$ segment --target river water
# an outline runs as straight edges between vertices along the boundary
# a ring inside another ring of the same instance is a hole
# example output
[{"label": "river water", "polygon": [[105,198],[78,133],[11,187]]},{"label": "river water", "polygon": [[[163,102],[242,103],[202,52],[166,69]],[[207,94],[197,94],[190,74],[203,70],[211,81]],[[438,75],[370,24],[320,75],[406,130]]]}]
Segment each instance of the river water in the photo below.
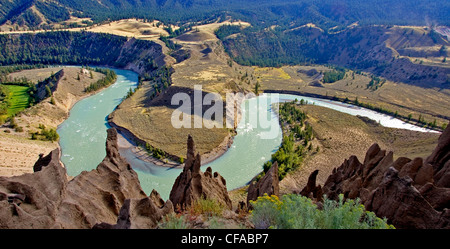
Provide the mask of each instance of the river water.
[{"label": "river water", "polygon": [[105,146],[108,126],[107,119],[108,115],[120,104],[130,88],[134,89],[137,85],[138,79],[138,75],[131,71],[114,69],[117,75],[117,79],[115,83],[107,88],[96,94],[83,99],[77,102],[70,111],[70,116],[58,127],[57,131],[60,136],[61,160],[66,167],[68,175],[75,176],[86,170],[88,171],[96,168],[106,155]]},{"label": "river water", "polygon": [[[313,98],[287,94],[279,94],[279,100],[274,99],[272,94],[265,94],[250,100],[246,100],[243,104],[244,116],[251,112],[257,101],[264,101],[268,103],[264,109],[259,108],[257,112],[266,114],[269,127],[275,127],[265,129],[250,122],[248,118],[241,120],[237,129],[237,134],[231,147],[223,156],[204,166],[220,173],[227,181],[227,188],[231,190],[245,185],[262,170],[264,164],[279,147],[282,139],[281,129],[278,123],[278,118],[272,109],[270,103],[278,101],[282,102],[303,99],[309,103],[334,109],[341,112],[368,117],[387,127],[400,128],[422,131],[430,131],[423,128],[412,125],[386,115],[370,110],[334,101]],[[70,117],[58,127],[62,152],[61,160],[66,167],[69,175],[76,176],[82,172],[94,169],[102,161],[106,154],[105,149],[106,131],[109,127],[107,123],[107,116],[119,105],[129,89],[137,86],[138,75],[131,71],[114,69],[118,76],[116,83],[101,92],[86,98],[76,103],[70,111]],[[138,174],[142,188],[149,195],[154,188],[158,191],[163,199],[168,199],[171,189],[176,178],[180,173],[182,169],[161,167],[138,159],[131,149],[121,149],[119,153],[126,158]]]}]

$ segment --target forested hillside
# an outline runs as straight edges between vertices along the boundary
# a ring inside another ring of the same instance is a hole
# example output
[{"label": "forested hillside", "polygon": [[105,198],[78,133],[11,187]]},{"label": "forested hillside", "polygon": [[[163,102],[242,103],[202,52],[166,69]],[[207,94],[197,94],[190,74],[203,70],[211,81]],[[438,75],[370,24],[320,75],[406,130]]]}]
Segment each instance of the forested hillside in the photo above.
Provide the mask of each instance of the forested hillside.
[{"label": "forested hillside", "polygon": [[105,65],[123,68],[132,63],[139,73],[150,72],[158,66],[155,60],[162,55],[161,46],[151,41],[138,40],[114,35],[85,32],[47,32],[45,33],[15,35],[0,35],[0,65],[23,64],[50,64],[99,65]]},{"label": "forested hillside", "polygon": [[[235,61],[242,65],[279,67],[283,65],[312,64],[331,64],[359,70],[368,71],[392,80],[428,87],[450,88],[449,77],[450,69],[442,65],[427,65],[420,63],[415,63],[409,57],[413,52],[417,54],[418,58],[437,57],[442,59],[448,56],[447,46],[449,46],[450,42],[429,28],[400,28],[392,26],[358,26],[337,32],[326,31],[314,25],[308,26],[305,25],[290,29],[280,28],[264,29],[248,28],[244,29],[228,26],[223,26],[216,31],[217,36],[223,41],[226,50]],[[436,49],[427,52],[426,48]]]},{"label": "forested hillside", "polygon": [[158,19],[164,22],[183,22],[191,20],[198,21],[218,17],[224,14],[250,22],[254,25],[266,26],[277,25],[283,26],[300,25],[311,22],[315,23],[324,28],[329,28],[337,26],[345,26],[357,21],[363,24],[407,24],[422,25],[433,24],[450,25],[448,14],[450,10],[450,3],[446,1],[422,0],[392,0],[388,1],[372,0],[343,0],[339,1],[327,0],[316,1],[312,0],[248,0],[244,1],[234,0],[55,0],[51,1],[37,0],[0,0],[0,25],[9,21],[20,25],[37,26],[43,23],[58,22],[69,19],[70,15],[77,17],[85,17],[90,18],[95,22],[111,19],[131,18],[135,17],[153,19]]}]

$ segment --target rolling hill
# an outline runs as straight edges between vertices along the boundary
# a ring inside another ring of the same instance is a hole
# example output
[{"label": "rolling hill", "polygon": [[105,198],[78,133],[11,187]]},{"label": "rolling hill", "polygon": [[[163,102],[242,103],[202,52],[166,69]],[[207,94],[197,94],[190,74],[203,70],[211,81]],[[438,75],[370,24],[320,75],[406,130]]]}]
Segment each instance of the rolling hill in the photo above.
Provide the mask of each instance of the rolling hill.
[{"label": "rolling hill", "polygon": [[340,1],[324,0],[320,1],[306,0],[297,1],[291,0],[249,0],[245,1],[231,0],[13,0],[0,0],[0,25],[6,24],[29,27],[36,27],[66,21],[72,18],[89,18],[96,23],[109,19],[117,20],[123,18],[145,18],[162,20],[164,22],[173,22],[193,20],[197,21],[217,17],[225,14],[256,24],[264,26],[279,25],[301,25],[312,21],[322,27],[329,28],[350,24],[356,22],[363,24],[388,24],[417,25],[428,25],[432,24],[449,25],[448,15],[450,8],[450,2],[438,2],[430,0],[416,0],[412,1],[404,0],[389,1],[371,0],[366,1],[356,0],[346,0]]}]

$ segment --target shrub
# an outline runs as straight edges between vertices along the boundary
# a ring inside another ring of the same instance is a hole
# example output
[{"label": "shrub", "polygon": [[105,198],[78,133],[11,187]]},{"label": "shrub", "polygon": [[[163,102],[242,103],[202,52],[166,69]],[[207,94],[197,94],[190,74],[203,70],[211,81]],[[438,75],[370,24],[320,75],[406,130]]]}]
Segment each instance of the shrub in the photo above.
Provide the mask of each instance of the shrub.
[{"label": "shrub", "polygon": [[253,208],[251,212],[250,221],[254,224],[256,229],[260,229],[275,228],[279,222],[279,212],[281,208],[282,204],[276,195],[269,196],[266,194],[262,197],[258,197],[257,201],[251,201]]},{"label": "shrub", "polygon": [[172,213],[167,215],[163,218],[163,220],[158,225],[159,228],[166,229],[189,229],[190,227],[189,223],[186,222],[184,216],[175,214],[176,213]]},{"label": "shrub", "polygon": [[328,200],[325,195],[322,210],[319,210],[315,204],[309,198],[298,195],[291,194],[283,196],[281,200],[274,196],[267,196],[259,197],[256,201],[252,202],[254,209],[251,214],[250,219],[257,228],[301,229],[391,229],[395,227],[387,224],[386,219],[380,219],[372,212],[365,211],[364,205],[359,204],[359,200],[351,200],[343,201],[343,195],[339,195],[339,201]]},{"label": "shrub", "polygon": [[204,199],[202,198],[195,201],[183,211],[178,205],[175,212],[166,216],[163,219],[158,225],[159,228],[168,229],[189,229],[193,228],[198,225],[199,220],[205,224],[207,224],[207,227],[215,229],[234,228],[244,228],[240,226],[236,227],[235,226],[229,227],[223,220],[223,216],[224,206],[218,202],[214,200],[210,199]]},{"label": "shrub", "polygon": [[52,142],[57,141],[59,140],[59,136],[56,130],[52,128],[46,129],[44,124],[39,124],[39,129],[41,129],[41,131],[40,132],[36,132],[30,133],[31,135],[31,140],[36,140],[38,139],[44,141],[50,141]]},{"label": "shrub", "polygon": [[213,216],[218,216],[222,215],[224,208],[221,204],[214,200],[201,198],[199,199],[194,201],[190,207],[188,208],[188,212],[193,216],[202,214],[210,217]]},{"label": "shrub", "polygon": [[345,75],[345,69],[338,69],[340,70],[335,70],[323,73],[323,82],[326,83],[333,83],[340,80],[344,79]]},{"label": "shrub", "polygon": [[14,117],[12,117],[11,116],[10,121],[9,127],[13,129],[17,128],[18,126],[16,122]]},{"label": "shrub", "polygon": [[57,141],[59,138],[59,136],[55,129],[51,129],[51,128],[49,129],[44,129],[41,131],[41,135],[45,137],[44,138],[43,140],[50,141]]}]

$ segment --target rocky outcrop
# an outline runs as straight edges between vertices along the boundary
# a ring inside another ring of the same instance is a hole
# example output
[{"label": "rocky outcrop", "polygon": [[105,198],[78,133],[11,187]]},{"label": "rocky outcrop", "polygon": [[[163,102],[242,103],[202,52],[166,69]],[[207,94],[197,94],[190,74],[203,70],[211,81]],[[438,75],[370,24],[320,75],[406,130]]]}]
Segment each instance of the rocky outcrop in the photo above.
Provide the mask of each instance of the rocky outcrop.
[{"label": "rocky outcrop", "polygon": [[183,170],[177,178],[170,193],[170,201],[172,201],[173,205],[178,206],[183,209],[193,204],[194,201],[202,198],[215,200],[231,210],[232,207],[232,203],[227,191],[225,179],[220,174],[216,172],[213,174],[212,170],[209,166],[204,173],[200,170],[201,164],[201,159],[200,154],[196,154],[195,144],[193,138],[189,135],[187,142],[187,156]]},{"label": "rocky outcrop", "polygon": [[309,176],[307,184],[304,189],[300,192],[300,195],[306,196],[310,198],[311,199],[315,199],[319,201],[323,200],[322,199],[322,196],[323,194],[321,185],[316,186],[316,181],[319,170],[316,170]]},{"label": "rocky outcrop", "polygon": [[164,216],[172,212],[173,212],[173,206],[170,201],[164,202],[159,195],[154,189],[149,197],[145,197],[141,199],[126,199],[120,211],[118,216],[117,223],[113,225],[106,223],[102,223],[94,225],[94,229],[148,229],[155,228],[158,224],[158,222],[162,220]]},{"label": "rocky outcrop", "polygon": [[408,177],[400,177],[399,172],[391,166],[384,175],[383,179],[379,186],[373,190],[363,202],[367,210],[374,212],[379,217],[387,217],[388,221],[398,228],[430,229],[439,228],[450,228],[450,213],[448,209],[441,211],[436,210],[421,193],[420,191],[413,186],[413,180]]},{"label": "rocky outcrop", "polygon": [[432,165],[434,174],[433,176],[436,186],[441,187],[450,188],[450,131],[449,124],[446,129],[440,137],[438,141],[438,145],[431,155],[425,160],[426,164]]},{"label": "rocky outcrop", "polygon": [[[440,137],[437,146],[431,155],[425,160],[421,158],[410,159],[401,157],[394,161],[392,152],[387,153],[376,144],[372,145],[367,152],[363,164],[353,155],[339,167],[334,169],[322,188],[324,194],[331,199],[337,199],[339,194],[343,194],[345,198],[360,198],[362,204],[364,204],[367,210],[372,211],[379,217],[386,217],[388,221],[398,228],[450,228],[450,126],[443,133]],[[318,197],[315,192],[320,186],[315,187],[315,178],[318,172],[313,172],[307,186],[302,190],[301,195]]]},{"label": "rocky outcrop", "polygon": [[46,156],[43,155],[45,154],[41,154],[40,153],[39,158],[35,163],[33,167],[33,171],[36,172],[41,171],[42,169],[42,167],[48,166],[51,164],[55,164],[59,166],[61,166],[59,161],[60,155],[60,150],[58,149],[56,149],[52,151]]},{"label": "rocky outcrop", "polygon": [[118,223],[117,228],[154,227],[159,220],[166,214],[173,211],[171,203],[165,203],[161,200],[155,201],[157,193],[147,197],[140,186],[137,174],[126,161],[119,155],[117,143],[117,131],[109,128],[106,146],[106,156],[96,169],[88,172],[83,172],[70,181],[67,180],[66,171],[59,161],[59,151],[55,150],[45,157],[40,157],[35,166],[36,173],[13,177],[0,177],[0,228],[91,228],[97,224],[111,224]]},{"label": "rocky outcrop", "polygon": [[50,96],[56,90],[58,86],[58,82],[64,77],[64,70],[62,69],[56,73],[48,78],[36,84],[36,91],[33,96],[36,102],[40,102]]},{"label": "rocky outcrop", "polygon": [[[51,162],[47,165],[41,165],[41,170],[32,174],[26,174],[19,176],[9,177],[0,177],[0,228],[4,229],[7,228],[52,228],[56,226],[56,220],[58,216],[58,208],[62,200],[65,196],[68,182],[67,183],[66,172],[58,160],[57,162]],[[50,154],[57,154],[60,153],[56,150]]]},{"label": "rocky outcrop", "polygon": [[266,173],[259,181],[250,183],[248,190],[247,201],[247,206],[250,207],[250,201],[255,201],[259,197],[265,195],[263,194],[268,194],[269,196],[274,195],[279,196],[279,183],[278,168],[278,164],[276,161],[272,166]]}]

